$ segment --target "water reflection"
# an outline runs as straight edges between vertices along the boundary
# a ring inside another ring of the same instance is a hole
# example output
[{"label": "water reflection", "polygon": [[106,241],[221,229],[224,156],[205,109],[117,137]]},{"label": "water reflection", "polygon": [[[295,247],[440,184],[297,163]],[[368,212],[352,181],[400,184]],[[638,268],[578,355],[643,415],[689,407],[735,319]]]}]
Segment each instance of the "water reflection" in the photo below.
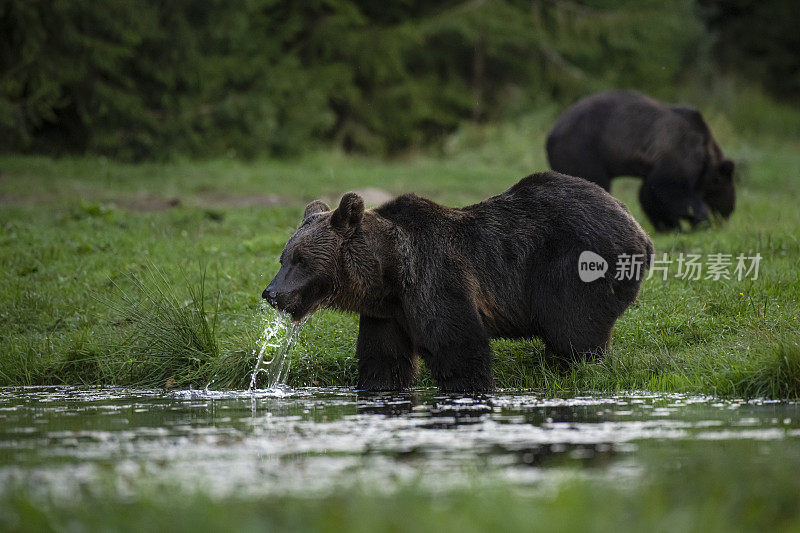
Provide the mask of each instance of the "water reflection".
[{"label": "water reflection", "polygon": [[405,480],[448,486],[474,476],[497,477],[520,483],[538,483],[567,469],[603,475],[636,470],[642,447],[689,441],[718,446],[719,441],[752,439],[785,447],[800,444],[800,407],[797,403],[735,400],[679,395],[634,394],[553,399],[530,393],[510,392],[473,396],[441,395],[434,390],[420,390],[399,394],[368,394],[346,389],[283,389],[264,391],[181,391],[176,393],[108,388],[45,387],[41,388],[0,388],[0,486],[21,482],[68,495],[78,487],[107,486],[109,478],[117,491],[143,483],[167,482],[205,490],[212,494],[328,491],[344,484],[369,482],[385,489]]},{"label": "water reflection", "polygon": [[427,422],[417,425],[423,429],[452,429],[462,425],[478,424],[494,411],[491,397],[486,395],[460,396],[433,396],[430,391],[426,393],[418,391],[413,391],[401,394],[372,393],[358,392],[357,408],[359,414],[382,415],[388,417],[397,417],[412,416],[416,418],[426,418]]},{"label": "water reflection", "polygon": [[390,393],[377,393],[357,391],[357,410],[358,414],[371,415],[381,415],[389,417],[398,417],[409,415],[413,411],[416,406],[422,405],[423,394],[414,391],[402,394]]}]

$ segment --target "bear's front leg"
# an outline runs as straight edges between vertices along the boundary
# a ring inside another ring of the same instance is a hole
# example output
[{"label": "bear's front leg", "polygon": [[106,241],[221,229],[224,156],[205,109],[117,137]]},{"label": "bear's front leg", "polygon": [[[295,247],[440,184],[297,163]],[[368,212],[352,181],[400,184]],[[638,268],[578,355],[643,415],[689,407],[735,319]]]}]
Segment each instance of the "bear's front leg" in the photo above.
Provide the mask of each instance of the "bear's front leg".
[{"label": "bear's front leg", "polygon": [[405,389],[413,386],[417,375],[417,359],[411,340],[394,319],[382,319],[367,317],[361,314],[356,351],[358,363],[358,389],[374,391],[393,391]]},{"label": "bear's front leg", "polygon": [[708,221],[710,215],[708,207],[698,192],[694,188],[691,176],[697,175],[702,171],[690,156],[686,161],[666,158],[661,160],[650,172],[641,187],[639,195],[641,204],[644,211],[658,231],[681,230],[680,222],[682,218],[690,222],[693,228]]}]

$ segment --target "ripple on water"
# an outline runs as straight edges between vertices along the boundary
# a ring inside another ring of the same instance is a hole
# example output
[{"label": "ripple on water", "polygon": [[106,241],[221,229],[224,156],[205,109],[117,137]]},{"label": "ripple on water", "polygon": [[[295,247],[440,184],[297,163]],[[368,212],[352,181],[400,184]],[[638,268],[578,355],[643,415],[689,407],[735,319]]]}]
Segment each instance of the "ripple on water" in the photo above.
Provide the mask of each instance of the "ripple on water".
[{"label": "ripple on water", "polygon": [[785,442],[795,446],[800,438],[800,405],[789,402],[729,400],[703,396],[640,393],[549,398],[530,392],[504,391],[489,395],[442,395],[433,390],[419,390],[401,394],[362,394],[349,389],[289,388],[284,386],[246,391],[186,390],[169,392],[118,388],[34,387],[0,388],[0,487],[22,482],[67,497],[79,487],[114,487],[121,495],[145,483],[172,483],[216,495],[326,492],[344,484],[369,483],[387,490],[406,480],[444,487],[480,478],[535,485],[573,475],[606,476],[634,475],[642,465],[638,450],[657,442],[705,442],[748,439],[761,442]]}]

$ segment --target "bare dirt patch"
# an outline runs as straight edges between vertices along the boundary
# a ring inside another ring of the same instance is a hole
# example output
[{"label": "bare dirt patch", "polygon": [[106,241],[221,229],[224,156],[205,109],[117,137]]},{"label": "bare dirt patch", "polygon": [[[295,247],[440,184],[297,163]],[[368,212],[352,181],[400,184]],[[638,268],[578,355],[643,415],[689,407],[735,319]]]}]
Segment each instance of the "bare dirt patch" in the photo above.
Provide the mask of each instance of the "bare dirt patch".
[{"label": "bare dirt patch", "polygon": [[0,192],[0,205],[15,207],[29,205],[33,205],[55,200],[51,195],[21,195],[10,193],[4,193]]},{"label": "bare dirt patch", "polygon": [[61,194],[36,193],[32,194],[20,194],[0,192],[0,205],[17,207],[47,205],[59,203],[82,202],[98,203],[133,212],[145,212],[162,211],[181,206],[188,206],[204,208],[242,208],[259,206],[264,207],[271,207],[297,204],[301,203],[275,194],[257,195],[226,195],[218,193],[199,195],[201,196],[189,195],[185,197],[166,197],[147,192],[142,192],[112,197],[96,197],[89,195],[82,195],[67,197]]},{"label": "bare dirt patch", "polygon": [[[352,191],[358,194],[363,198],[364,202],[367,206],[376,206],[387,202],[395,198],[395,195],[385,190],[371,187],[356,189]],[[326,197],[325,201],[334,207],[338,204],[339,197],[334,198]]]},{"label": "bare dirt patch", "polygon": [[247,195],[226,195],[219,193],[210,193],[198,197],[196,204],[205,207],[254,207],[258,206],[265,207],[270,207],[290,205],[298,202],[293,202],[286,198],[275,194]]},{"label": "bare dirt patch", "polygon": [[111,199],[104,202],[125,210],[138,212],[161,211],[180,206],[183,202],[178,197],[167,198],[147,193],[139,193],[134,195]]}]

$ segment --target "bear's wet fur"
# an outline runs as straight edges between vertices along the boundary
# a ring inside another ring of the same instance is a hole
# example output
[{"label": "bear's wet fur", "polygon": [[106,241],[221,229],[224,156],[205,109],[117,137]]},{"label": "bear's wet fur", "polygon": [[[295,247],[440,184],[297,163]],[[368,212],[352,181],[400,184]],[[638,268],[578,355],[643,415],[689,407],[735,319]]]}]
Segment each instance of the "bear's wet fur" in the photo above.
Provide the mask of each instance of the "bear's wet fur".
[{"label": "bear's wet fur", "polygon": [[[552,353],[561,358],[599,357],[609,348],[613,323],[636,298],[644,270],[649,266],[653,247],[650,239],[622,204],[599,187],[584,180],[552,172],[529,175],[502,194],[463,208],[449,208],[410,193],[366,212],[361,197],[347,192],[333,212],[320,200],[308,204],[300,227],[287,243],[281,255],[281,268],[262,296],[298,321],[320,307],[330,307],[361,314],[356,351],[358,362],[358,388],[369,390],[400,390],[414,385],[419,357],[424,360],[439,388],[448,391],[485,391],[493,388],[490,338],[541,338]],[[610,265],[606,276],[586,284],[578,276],[578,257],[585,249],[601,255]],[[614,277],[615,266],[623,256],[637,256],[643,267],[636,275]]]},{"label": "bear's wet fur", "polygon": [[636,176],[644,179],[639,195],[642,208],[657,230],[664,231],[680,229],[680,220],[688,220],[693,227],[708,220],[710,211],[727,218],[735,207],[735,194],[733,180],[734,162],[724,157],[701,114],[696,110],[682,106],[670,105],[632,91],[616,90],[597,94],[583,99],[561,114],[548,136],[546,144],[548,159],[553,170],[584,178],[610,191],[611,179],[618,176]]}]

